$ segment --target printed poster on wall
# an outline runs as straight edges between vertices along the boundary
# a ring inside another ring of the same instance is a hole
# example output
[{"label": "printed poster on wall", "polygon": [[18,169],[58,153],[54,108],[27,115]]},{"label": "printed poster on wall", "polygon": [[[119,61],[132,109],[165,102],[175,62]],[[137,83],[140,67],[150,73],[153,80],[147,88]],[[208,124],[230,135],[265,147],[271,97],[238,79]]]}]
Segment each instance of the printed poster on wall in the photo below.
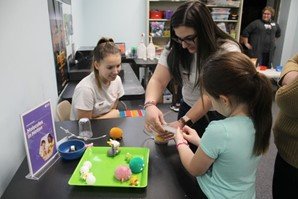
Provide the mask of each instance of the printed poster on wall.
[{"label": "printed poster on wall", "polygon": [[57,143],[56,135],[54,126],[54,122],[51,110],[51,105],[49,100],[29,111],[21,115],[22,124],[26,151],[30,174],[34,180],[34,175],[40,172],[43,168],[47,166],[50,161],[57,155],[56,143]]},{"label": "printed poster on wall", "polygon": [[[56,69],[56,74],[58,94],[60,94],[65,87],[69,79],[68,68],[68,61],[67,61],[69,57],[67,53],[67,44],[68,44],[66,39],[71,39],[70,38],[70,34],[72,34],[72,21],[69,20],[67,26],[63,19],[67,20],[70,16],[64,18],[63,13],[63,5],[69,9],[67,10],[71,10],[71,5],[69,1],[63,0],[48,0],[48,5],[50,24],[52,43],[53,48],[54,58]],[[69,47],[70,45],[71,41],[69,40]],[[69,3],[67,4],[63,2]]]}]

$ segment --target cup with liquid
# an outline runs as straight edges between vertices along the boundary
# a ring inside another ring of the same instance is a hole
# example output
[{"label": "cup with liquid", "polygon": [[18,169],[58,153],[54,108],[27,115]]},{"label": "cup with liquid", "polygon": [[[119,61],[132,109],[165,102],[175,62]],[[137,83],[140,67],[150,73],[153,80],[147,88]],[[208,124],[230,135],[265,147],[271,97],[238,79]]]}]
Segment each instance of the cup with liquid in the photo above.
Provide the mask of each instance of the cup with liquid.
[{"label": "cup with liquid", "polygon": [[[160,134],[156,132],[153,132],[154,136],[154,140],[156,144],[166,144],[170,141],[164,139],[161,135],[160,137]],[[176,133],[177,129],[166,124],[165,124],[161,126],[163,127],[163,128],[166,133],[169,134],[174,135]]]},{"label": "cup with liquid", "polygon": [[91,138],[93,135],[92,131],[91,124],[90,120],[87,118],[81,118],[78,123],[79,127],[79,136],[86,138]]}]

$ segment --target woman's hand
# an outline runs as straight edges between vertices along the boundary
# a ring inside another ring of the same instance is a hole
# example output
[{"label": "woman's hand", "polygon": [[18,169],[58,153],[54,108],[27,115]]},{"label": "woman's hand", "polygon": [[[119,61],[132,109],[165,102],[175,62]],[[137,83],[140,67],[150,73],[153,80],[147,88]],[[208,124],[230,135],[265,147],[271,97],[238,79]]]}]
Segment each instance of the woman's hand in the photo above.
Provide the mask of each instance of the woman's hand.
[{"label": "woman's hand", "polygon": [[248,49],[252,49],[252,47],[250,43],[245,43],[245,45]]},{"label": "woman's hand", "polygon": [[200,138],[198,135],[198,133],[193,129],[186,125],[182,128],[183,136],[183,138],[189,142],[197,146],[199,146]]},{"label": "woman's hand", "polygon": [[151,105],[146,108],[146,115],[145,124],[145,128],[150,131],[154,131],[158,133],[164,133],[164,129],[162,128],[162,124],[166,124],[165,120],[164,119],[163,114],[155,105]]},{"label": "woman's hand", "polygon": [[184,125],[180,122],[178,120],[170,123],[167,124],[172,127],[176,128],[180,127],[178,128],[182,129]]}]

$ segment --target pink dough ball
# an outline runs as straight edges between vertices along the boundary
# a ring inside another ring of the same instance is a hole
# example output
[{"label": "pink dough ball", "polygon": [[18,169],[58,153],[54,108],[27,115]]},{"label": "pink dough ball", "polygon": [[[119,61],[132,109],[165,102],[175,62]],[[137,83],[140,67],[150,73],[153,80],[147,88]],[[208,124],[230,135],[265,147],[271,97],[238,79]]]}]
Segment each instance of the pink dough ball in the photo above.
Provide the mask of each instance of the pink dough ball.
[{"label": "pink dough ball", "polygon": [[114,174],[116,179],[122,182],[129,180],[129,178],[130,178],[132,174],[131,169],[127,166],[119,166],[115,169],[115,173]]}]

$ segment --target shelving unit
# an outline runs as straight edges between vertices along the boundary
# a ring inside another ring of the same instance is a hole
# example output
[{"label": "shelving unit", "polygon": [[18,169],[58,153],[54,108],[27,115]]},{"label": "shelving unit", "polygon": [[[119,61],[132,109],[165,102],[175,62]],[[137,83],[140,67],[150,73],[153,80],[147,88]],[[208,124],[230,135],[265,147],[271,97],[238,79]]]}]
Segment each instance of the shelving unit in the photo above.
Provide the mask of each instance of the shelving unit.
[{"label": "shelving unit", "polygon": [[[187,0],[147,0],[146,31],[146,44],[148,44],[149,40],[150,33],[153,33],[153,43],[161,48],[168,43],[170,36],[170,31],[169,33],[170,25],[170,20],[163,17],[159,19],[155,18],[155,19],[150,18],[150,11],[154,10],[163,11],[170,10],[174,12],[176,9]],[[230,34],[239,42],[240,36],[241,24],[242,16],[243,0],[236,0],[238,1],[230,0],[207,0],[207,6],[211,12],[216,9],[225,8],[230,9],[229,12],[237,15],[237,19],[213,19],[218,25],[220,27]]]},{"label": "shelving unit", "polygon": [[[170,26],[170,20],[169,18],[167,19],[163,17],[160,19],[154,18],[156,19],[151,19],[150,16],[150,11],[152,10],[167,11],[165,10],[174,12],[176,9],[178,7],[185,2],[187,1],[185,0],[180,0],[182,1],[176,0],[147,0],[147,7],[146,28],[146,41],[148,45],[150,33],[153,33],[152,37],[153,41],[154,44],[161,48],[168,43],[170,36],[170,30],[169,32]],[[158,26],[159,28],[160,26],[160,32],[159,30]],[[153,28],[151,27],[155,27],[155,29]],[[157,52],[158,54],[158,50],[157,48]]]},{"label": "shelving unit", "polygon": [[[229,34],[238,41],[239,41],[240,37],[241,23],[242,19],[243,1],[244,0],[225,0],[227,1],[221,0],[210,0],[208,1],[207,2],[207,7],[209,8],[214,20],[220,28]],[[218,17],[223,19],[217,19],[216,14],[213,14],[215,9],[228,9],[228,16],[220,15],[222,16]]]}]

